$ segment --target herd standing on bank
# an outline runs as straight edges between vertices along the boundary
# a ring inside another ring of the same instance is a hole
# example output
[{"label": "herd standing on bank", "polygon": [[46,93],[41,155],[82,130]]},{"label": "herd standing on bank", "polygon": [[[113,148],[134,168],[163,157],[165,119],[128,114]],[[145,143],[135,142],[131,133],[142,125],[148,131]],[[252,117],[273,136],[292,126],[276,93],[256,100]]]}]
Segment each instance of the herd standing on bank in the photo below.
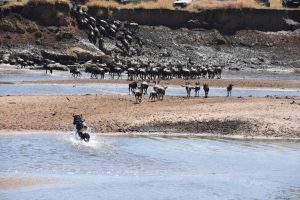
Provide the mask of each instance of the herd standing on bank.
[{"label": "herd standing on bank", "polygon": [[[150,92],[149,95],[148,101],[156,102],[154,101],[158,100],[162,101],[166,93],[167,87],[168,89],[168,84],[166,85],[160,85],[159,82],[154,81],[154,85],[152,85],[145,81],[141,82],[135,81],[132,82],[128,84],[129,95],[133,94],[135,98],[136,103],[141,103],[143,98],[143,96],[147,95],[147,91],[150,86],[152,86],[154,90]],[[200,97],[200,94],[201,86],[199,81],[195,81],[195,85],[190,84],[190,82],[186,82],[186,84],[181,86],[185,88],[187,94],[187,98],[191,98],[191,92],[194,91],[195,95],[195,97]],[[207,83],[204,83],[203,86],[204,98],[208,98],[209,91],[210,89]],[[233,88],[233,84],[229,84],[226,89],[227,91],[227,97],[231,96],[231,92]]]}]

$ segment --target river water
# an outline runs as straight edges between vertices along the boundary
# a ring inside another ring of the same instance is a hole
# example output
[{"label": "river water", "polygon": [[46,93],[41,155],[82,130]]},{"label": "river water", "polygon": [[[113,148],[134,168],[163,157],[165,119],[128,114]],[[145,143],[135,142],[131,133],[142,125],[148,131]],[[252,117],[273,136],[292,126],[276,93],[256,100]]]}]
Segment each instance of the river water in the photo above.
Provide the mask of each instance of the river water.
[{"label": "river water", "polygon": [[[65,95],[87,95],[85,94],[94,95],[128,95],[128,84],[75,84],[77,85],[69,84],[0,84],[0,95]],[[263,97],[268,95],[271,96],[300,96],[300,90],[292,89],[281,89],[263,88],[259,89],[247,88],[234,88],[232,92],[232,96],[244,96],[242,97],[252,96]],[[186,96],[186,90],[182,87],[178,87],[170,86],[166,91],[166,96]],[[209,96],[227,96],[227,91],[223,88],[210,88]],[[199,95],[204,96],[204,92],[202,88]],[[153,90],[150,86],[149,92]],[[191,95],[194,95],[193,91]]]},{"label": "river water", "polygon": [[182,137],[124,137],[102,136],[92,134],[90,143],[85,143],[77,140],[71,133],[51,134],[29,134],[20,135],[2,134],[0,141],[0,177],[43,177],[57,179],[55,183],[46,184],[29,187],[25,186],[17,189],[0,189],[0,199],[47,199],[52,200],[63,199],[84,200],[103,199],[123,199],[127,200],[138,199],[156,199],[160,200],[175,199],[216,199],[220,200],[237,199],[249,200],[256,199],[260,200],[271,199],[300,199],[300,142],[274,141],[235,140]]},{"label": "river water", "polygon": [[[54,84],[24,84],[23,81],[64,80],[73,79],[69,72],[55,71],[53,75],[45,74],[44,70],[26,70],[16,69],[12,66],[8,67],[0,67],[0,95],[4,96],[7,95],[84,95],[88,94],[95,95],[128,95],[128,84]],[[300,80],[300,75],[296,73],[288,72],[281,73],[262,71],[248,72],[250,71],[240,71],[236,72],[230,71],[224,71],[223,76],[224,79],[228,78],[249,79],[262,79],[269,80],[267,79],[282,80]],[[246,88],[237,88],[235,87],[232,92],[232,96],[254,96],[263,97],[268,95],[271,96],[300,96],[299,89],[278,89],[264,88],[260,89]],[[184,88],[180,87],[174,87],[170,86],[166,92],[166,96],[186,96],[186,92]],[[209,96],[226,96],[228,92],[223,88],[210,88]],[[82,78],[87,79],[90,75],[84,72]],[[203,89],[199,92],[203,97],[204,95]],[[127,78],[125,73],[122,78]],[[149,92],[153,89],[150,87]],[[109,76],[105,77],[109,79]]]}]

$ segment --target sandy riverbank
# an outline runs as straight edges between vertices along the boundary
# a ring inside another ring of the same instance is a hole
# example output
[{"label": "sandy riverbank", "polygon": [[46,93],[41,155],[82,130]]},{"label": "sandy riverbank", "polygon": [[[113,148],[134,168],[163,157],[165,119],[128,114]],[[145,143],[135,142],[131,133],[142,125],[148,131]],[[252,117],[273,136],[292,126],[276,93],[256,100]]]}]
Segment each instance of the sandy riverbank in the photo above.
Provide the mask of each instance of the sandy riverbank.
[{"label": "sandy riverbank", "polygon": [[258,98],[214,97],[206,99],[202,98],[194,98],[188,99],[180,97],[166,97],[164,101],[152,102],[148,102],[146,96],[141,104],[135,104],[133,96],[41,96],[8,96],[4,97],[0,97],[0,130],[20,131],[25,130],[52,130],[69,131],[74,129],[72,122],[72,114],[82,114],[93,131],[107,133],[112,132],[159,132],[182,133],[191,133],[200,134],[204,133],[230,135],[255,136],[293,138],[300,137],[300,98],[289,99],[283,98]]},{"label": "sandy riverbank", "polygon": [[[201,79],[200,82],[202,86],[205,83],[209,84],[209,86],[214,87],[226,87],[230,84],[234,84],[234,87],[263,88],[287,88],[300,89],[300,81],[292,80],[263,80],[229,79]],[[72,80],[56,80],[38,81],[34,81],[22,82],[25,83],[48,84],[99,84],[103,83],[116,84],[128,84],[132,82],[127,80],[112,80],[90,79],[74,79]],[[188,81],[180,79],[174,79],[170,80],[162,80],[159,84],[166,85],[179,86],[183,85]],[[195,84],[196,80],[188,80],[191,84]]]},{"label": "sandy riverbank", "polygon": [[54,184],[58,182],[59,181],[53,178],[32,177],[0,177],[0,190],[16,189],[20,189],[26,187],[40,186],[41,185]]}]

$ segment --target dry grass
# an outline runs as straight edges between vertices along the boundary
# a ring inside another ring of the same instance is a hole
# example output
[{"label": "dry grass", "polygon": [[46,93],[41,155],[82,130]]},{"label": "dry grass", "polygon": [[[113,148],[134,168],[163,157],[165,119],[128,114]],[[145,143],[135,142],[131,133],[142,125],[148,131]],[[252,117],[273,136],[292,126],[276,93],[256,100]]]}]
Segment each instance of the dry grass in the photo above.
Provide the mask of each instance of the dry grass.
[{"label": "dry grass", "polygon": [[212,8],[260,8],[261,6],[254,0],[230,0],[226,1],[208,0],[197,0],[188,7],[188,9],[193,10],[203,9]]},{"label": "dry grass", "polygon": [[[86,6],[91,6],[104,7],[122,9],[134,9],[138,8],[151,9],[174,9],[173,4],[174,0],[164,0],[150,1],[138,3],[120,4],[115,1],[111,0],[110,1],[102,0],[89,0],[89,1]],[[265,7],[259,4],[254,0],[228,0],[224,1],[220,0],[194,0],[194,1],[191,5],[187,7],[187,10],[211,9],[218,8],[265,8]],[[280,1],[281,0],[270,0],[272,9],[273,8],[280,8],[282,7]]]},{"label": "dry grass", "polygon": [[140,8],[149,9],[173,9],[173,4],[174,0],[161,0],[145,2],[137,3],[131,3],[123,5],[124,4],[120,4],[114,1],[98,0],[90,0],[87,4],[87,6],[92,6],[103,7],[114,8],[123,9],[121,8],[134,9]]},{"label": "dry grass", "polygon": [[70,0],[10,0],[12,1],[8,1],[10,2],[0,7],[3,8],[9,8],[21,6],[25,6],[25,5],[30,3],[37,4],[70,4]]},{"label": "dry grass", "polygon": [[271,6],[271,8],[278,8],[276,9],[281,8],[282,8],[281,0],[270,0]]},{"label": "dry grass", "polygon": [[10,1],[6,4],[2,6],[0,6],[0,8],[6,9],[4,8],[10,8],[14,7],[23,6],[28,3],[29,0],[12,0]]}]

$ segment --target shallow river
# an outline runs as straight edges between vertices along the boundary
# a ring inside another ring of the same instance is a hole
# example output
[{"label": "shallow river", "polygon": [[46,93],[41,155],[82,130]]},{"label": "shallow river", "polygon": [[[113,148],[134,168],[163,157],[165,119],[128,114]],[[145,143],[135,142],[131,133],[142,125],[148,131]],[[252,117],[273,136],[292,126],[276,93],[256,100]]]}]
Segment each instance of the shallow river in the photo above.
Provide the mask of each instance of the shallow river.
[{"label": "shallow river", "polygon": [[[50,80],[64,80],[73,79],[69,72],[55,71],[53,75],[45,74],[44,70],[21,70],[11,66],[7,68],[2,66],[0,69],[0,95],[84,95],[89,94],[96,95],[124,95],[128,94],[128,84],[78,84],[74,85],[70,84],[23,84],[20,82],[27,81]],[[236,72],[232,71],[224,71],[223,78],[235,78],[260,79],[291,80],[300,80],[300,74],[288,72],[282,73],[259,71],[252,72],[246,71],[240,71]],[[234,88],[231,96],[257,96],[262,97],[267,95],[274,96],[300,96],[299,90],[293,89],[271,89],[265,88],[261,89],[241,88]],[[180,87],[169,87],[167,90],[166,95],[173,96],[186,96],[185,88]],[[210,88],[209,96],[226,96],[227,94],[224,88]],[[90,75],[84,72],[82,78],[88,79]],[[204,94],[203,89],[200,93],[202,97]],[[126,78],[125,73],[122,78]],[[152,89],[150,86],[149,93]],[[109,76],[105,77],[109,79]]]},{"label": "shallow river", "polygon": [[[75,84],[77,85],[69,84],[0,84],[0,95],[84,95],[88,94],[95,95],[128,95],[128,84]],[[263,97],[267,95],[274,96],[300,96],[300,90],[292,89],[280,89],[264,88],[260,89],[242,88],[234,88],[232,92],[232,96],[254,96]],[[166,96],[186,96],[185,88],[181,87],[176,87],[170,86],[166,91]],[[228,94],[224,88],[210,88],[209,96],[225,96]],[[200,91],[200,95],[204,96],[203,87]],[[154,89],[150,86],[149,92]],[[195,95],[193,91],[191,95]]]},{"label": "shallow river", "polygon": [[216,199],[241,199],[245,200],[256,199],[300,199],[300,142],[231,140],[178,137],[113,137],[92,135],[90,143],[84,143],[77,140],[72,134],[55,134],[1,135],[0,144],[0,177],[42,177],[53,178],[58,181],[53,183],[15,189],[0,189],[0,199],[75,199],[103,199],[126,199],[130,200],[135,199]]}]

